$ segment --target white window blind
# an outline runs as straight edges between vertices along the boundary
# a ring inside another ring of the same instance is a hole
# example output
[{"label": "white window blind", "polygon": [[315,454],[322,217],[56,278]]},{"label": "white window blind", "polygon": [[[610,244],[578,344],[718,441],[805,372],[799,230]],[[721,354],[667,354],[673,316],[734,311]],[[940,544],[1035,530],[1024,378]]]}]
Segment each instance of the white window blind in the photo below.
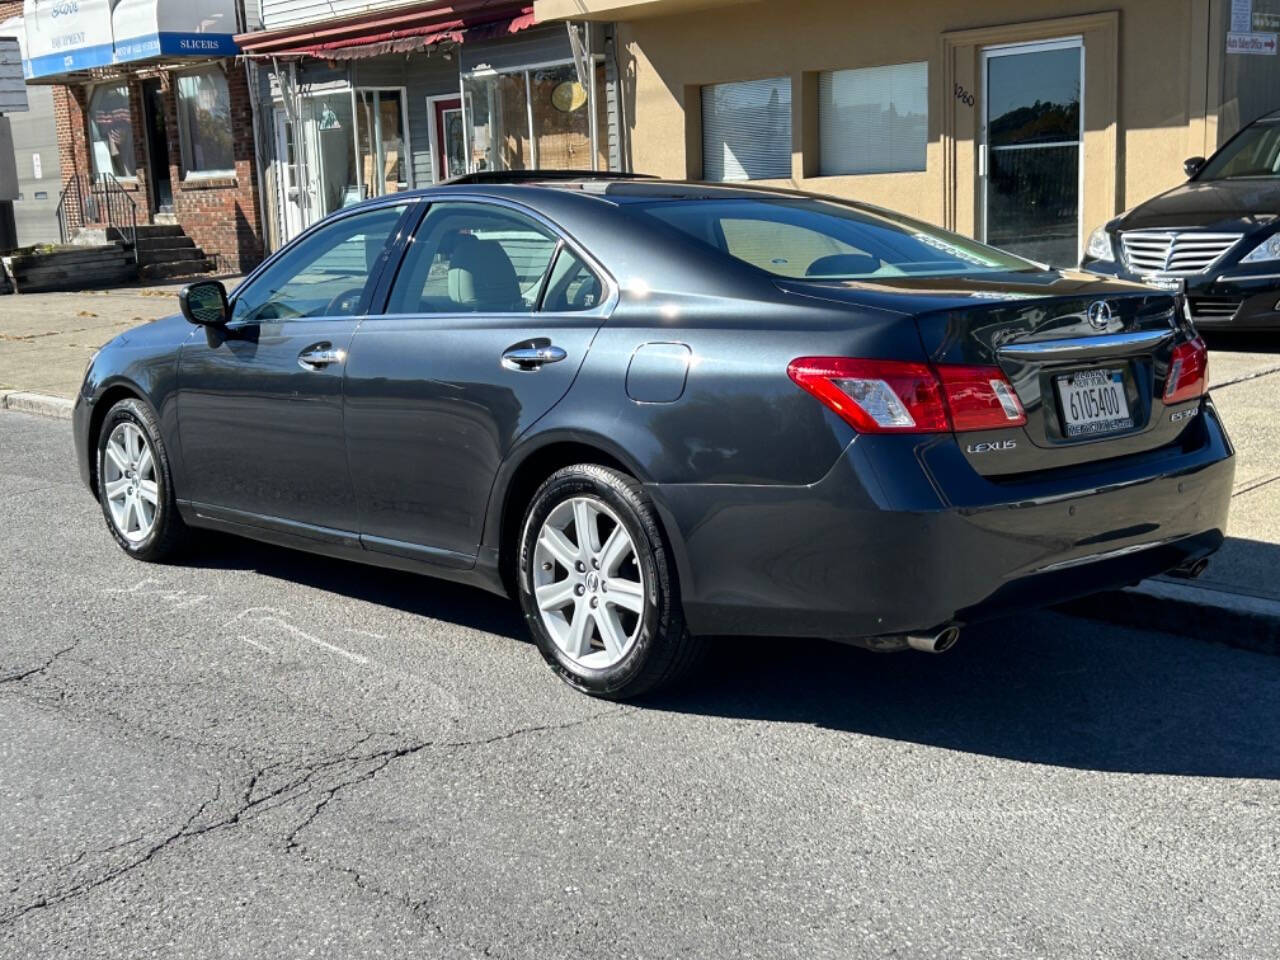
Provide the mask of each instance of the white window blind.
[{"label": "white window blind", "polygon": [[703,86],[702,90],[703,178],[710,181],[734,181],[787,178],[792,175],[792,112],[791,81],[788,77]]},{"label": "white window blind", "polygon": [[822,72],[819,76],[819,111],[820,173],[828,175],[922,171],[926,169],[928,75],[926,61],[870,68]]}]

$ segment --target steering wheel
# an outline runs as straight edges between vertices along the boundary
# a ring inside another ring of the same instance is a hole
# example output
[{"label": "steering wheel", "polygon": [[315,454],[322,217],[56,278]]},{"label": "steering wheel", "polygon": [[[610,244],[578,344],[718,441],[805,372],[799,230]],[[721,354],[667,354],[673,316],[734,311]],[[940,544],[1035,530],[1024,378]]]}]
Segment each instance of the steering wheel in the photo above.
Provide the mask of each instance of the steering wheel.
[{"label": "steering wheel", "polygon": [[346,289],[334,297],[333,297],[326,307],[323,316],[334,316],[351,315],[354,311],[359,302],[360,297],[363,293],[364,287]]}]

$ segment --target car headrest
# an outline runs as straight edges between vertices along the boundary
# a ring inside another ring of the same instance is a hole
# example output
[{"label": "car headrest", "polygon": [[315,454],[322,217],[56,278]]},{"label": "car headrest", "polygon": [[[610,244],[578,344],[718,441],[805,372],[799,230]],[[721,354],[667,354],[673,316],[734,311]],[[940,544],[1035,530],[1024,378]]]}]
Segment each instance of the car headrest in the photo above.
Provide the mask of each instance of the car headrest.
[{"label": "car headrest", "polygon": [[448,272],[448,295],[453,302],[468,309],[504,312],[518,309],[523,302],[515,268],[500,243],[494,240],[483,240],[470,235],[459,237],[451,257]]},{"label": "car headrest", "polygon": [[878,257],[868,254],[834,254],[819,258],[811,263],[806,270],[806,276],[812,277],[831,276],[862,275],[874,273],[881,267],[882,262]]}]

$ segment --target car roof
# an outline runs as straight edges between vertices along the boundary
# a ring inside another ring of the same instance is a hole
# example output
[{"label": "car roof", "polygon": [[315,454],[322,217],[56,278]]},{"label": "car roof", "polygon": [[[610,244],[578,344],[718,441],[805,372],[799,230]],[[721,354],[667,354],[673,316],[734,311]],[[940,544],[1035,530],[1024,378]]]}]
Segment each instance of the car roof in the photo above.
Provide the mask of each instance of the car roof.
[{"label": "car roof", "polygon": [[513,198],[541,194],[551,190],[561,194],[575,194],[617,204],[662,200],[709,200],[813,197],[815,195],[793,190],[749,184],[729,184],[682,180],[667,180],[645,175],[607,172],[540,171],[516,171],[509,175],[497,172],[468,175],[413,191],[424,196],[436,196],[455,192]]}]

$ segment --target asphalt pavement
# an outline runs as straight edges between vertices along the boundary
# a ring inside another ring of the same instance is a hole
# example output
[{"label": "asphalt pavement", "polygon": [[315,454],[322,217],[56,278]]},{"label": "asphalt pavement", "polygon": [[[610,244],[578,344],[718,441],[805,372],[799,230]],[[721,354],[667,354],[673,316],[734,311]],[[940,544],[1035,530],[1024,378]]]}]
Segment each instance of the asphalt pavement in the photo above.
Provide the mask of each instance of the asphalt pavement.
[{"label": "asphalt pavement", "polygon": [[589,700],[550,676],[509,604],[466,588],[208,535],[184,566],[144,566],[120,554],[75,470],[66,422],[0,412],[0,957],[442,957],[577,958],[754,957],[1269,957],[1280,951],[1280,658],[1050,613],[971,630],[949,655],[877,655],[825,643],[716,640],[706,667],[686,689],[625,707]]}]

